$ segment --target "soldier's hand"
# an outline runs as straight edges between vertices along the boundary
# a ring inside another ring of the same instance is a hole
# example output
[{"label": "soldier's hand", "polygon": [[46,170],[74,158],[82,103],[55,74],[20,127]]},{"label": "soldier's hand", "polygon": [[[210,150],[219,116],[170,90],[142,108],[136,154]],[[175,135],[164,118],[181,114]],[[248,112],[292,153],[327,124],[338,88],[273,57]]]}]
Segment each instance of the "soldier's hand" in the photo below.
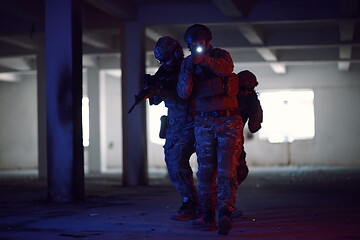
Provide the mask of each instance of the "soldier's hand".
[{"label": "soldier's hand", "polygon": [[188,56],[188,57],[184,59],[182,65],[183,65],[182,68],[183,66],[183,71],[187,71],[191,72],[193,69],[193,65],[191,56]]},{"label": "soldier's hand", "polygon": [[152,76],[149,74],[145,74],[143,78],[143,84],[145,88],[150,87],[148,86],[153,86],[155,85],[155,81],[153,77],[154,76]]},{"label": "soldier's hand", "polygon": [[205,55],[203,54],[193,54],[192,56],[192,60],[193,64],[196,64],[194,65],[202,63],[204,61]]}]

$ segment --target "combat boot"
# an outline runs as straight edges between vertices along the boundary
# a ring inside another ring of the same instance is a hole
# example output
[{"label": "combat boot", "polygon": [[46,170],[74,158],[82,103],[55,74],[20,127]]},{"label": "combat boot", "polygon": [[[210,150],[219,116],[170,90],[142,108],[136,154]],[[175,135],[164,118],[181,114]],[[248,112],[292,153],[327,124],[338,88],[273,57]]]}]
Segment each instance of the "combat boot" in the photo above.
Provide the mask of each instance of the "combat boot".
[{"label": "combat boot", "polygon": [[194,219],[196,219],[198,216],[197,211],[197,207],[195,202],[191,200],[187,200],[189,201],[183,202],[183,203],[179,210],[175,213],[173,214],[171,218],[174,220],[179,221],[188,221]]},{"label": "combat boot", "polygon": [[192,224],[194,228],[200,228],[204,231],[213,231],[217,230],[217,227],[215,219],[215,212],[211,211],[209,211],[204,214],[200,214],[202,215],[198,218],[192,221]]},{"label": "combat boot", "polygon": [[233,219],[242,217],[243,216],[243,212],[240,210],[236,208],[235,208],[234,212],[231,214],[231,218]]},{"label": "combat boot", "polygon": [[220,208],[219,213],[219,221],[218,223],[219,227],[218,234],[223,235],[228,235],[229,232],[232,227],[232,222],[233,222],[231,218],[231,212],[224,206]]},{"label": "combat boot", "polygon": [[204,216],[202,215],[198,218],[193,220],[192,222],[192,226],[195,228],[201,228],[204,222]]},{"label": "combat boot", "polygon": [[204,222],[202,226],[202,230],[205,231],[213,231],[217,230],[217,227],[215,219],[215,212],[213,211],[209,211],[204,214]]}]

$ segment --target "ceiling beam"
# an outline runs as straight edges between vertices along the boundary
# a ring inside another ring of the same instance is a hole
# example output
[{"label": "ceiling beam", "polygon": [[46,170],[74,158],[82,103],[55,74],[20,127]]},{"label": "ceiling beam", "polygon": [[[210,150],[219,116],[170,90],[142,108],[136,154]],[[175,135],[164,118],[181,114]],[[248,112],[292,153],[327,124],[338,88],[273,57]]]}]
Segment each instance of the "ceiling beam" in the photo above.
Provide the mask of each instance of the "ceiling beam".
[{"label": "ceiling beam", "polygon": [[116,0],[85,0],[86,2],[90,4],[109,15],[114,16],[123,20],[135,20],[137,17],[137,10],[135,5],[133,1],[123,0],[120,1]]},{"label": "ceiling beam", "polygon": [[242,18],[243,16],[242,12],[241,11],[241,6],[239,3],[239,1],[227,0],[212,0],[212,1],[221,11],[225,16],[232,18]]},{"label": "ceiling beam", "polygon": [[339,22],[340,40],[343,41],[350,41],[354,39],[355,27],[355,20],[342,20]]},{"label": "ceiling beam", "polygon": [[103,69],[119,69],[120,67],[120,54],[118,53],[112,53],[108,54],[84,54],[83,57],[83,67],[97,67]]},{"label": "ceiling beam", "polygon": [[104,34],[100,34],[84,33],[82,37],[83,44],[84,43],[85,43],[96,48],[107,49],[111,49],[111,41],[110,39],[105,37]]},{"label": "ceiling beam", "polygon": [[21,80],[20,76],[18,74],[14,73],[0,73],[0,81],[11,82],[16,82]]},{"label": "ceiling beam", "polygon": [[351,57],[352,47],[349,45],[345,46],[340,46],[339,49],[339,53],[340,51],[339,55],[340,59],[350,59]]},{"label": "ceiling beam", "polygon": [[[264,42],[262,38],[258,32],[249,24],[241,24],[238,28],[249,42],[254,45],[263,45],[260,47],[256,47],[256,50],[263,59],[268,62],[274,62],[278,61],[278,58],[275,51],[268,48],[269,47],[263,46]],[[285,74],[286,72],[286,65],[283,63],[270,63],[269,65],[275,73],[281,74]]]},{"label": "ceiling beam", "polygon": [[278,59],[276,55],[274,50],[270,50],[269,48],[265,47],[257,47],[256,50],[262,57],[264,60],[269,61],[277,61]]},{"label": "ceiling beam", "polygon": [[[353,20],[341,20],[339,24],[339,27],[340,41],[345,42],[351,41],[354,40],[355,28],[355,21]],[[339,56],[342,61],[338,61],[338,69],[341,71],[349,71],[350,67],[350,62],[348,61],[343,61],[351,58],[352,49],[353,49],[351,45],[346,45],[348,46],[340,46],[339,49]]]},{"label": "ceiling beam", "polygon": [[39,1],[17,0],[16,1],[10,0],[2,0],[1,3],[1,9],[2,11],[17,17],[23,20],[28,21],[35,24],[44,24],[45,18],[45,13],[43,1]]},{"label": "ceiling beam", "polygon": [[[339,22],[339,29],[340,41],[343,42],[353,41],[355,32],[355,20],[346,19]],[[351,63],[348,59],[351,59],[351,54],[353,49],[352,46],[339,46],[339,54],[340,60],[338,63],[338,69],[341,71],[349,71]],[[358,12],[359,6],[359,0],[348,0],[346,1],[340,1],[340,13],[343,17],[347,18],[355,16]]]},{"label": "ceiling beam", "polygon": [[350,67],[350,61],[338,61],[338,69],[341,71],[349,71]]},{"label": "ceiling beam", "polygon": [[97,61],[98,57],[90,55],[83,55],[82,57],[82,61],[83,67],[94,67],[98,66],[98,62]]},{"label": "ceiling beam", "polygon": [[163,37],[165,35],[162,35],[159,33],[147,27],[146,29],[145,27],[145,33],[146,37],[147,37],[155,42],[157,42],[159,38]]},{"label": "ceiling beam", "polygon": [[[249,66],[269,66],[272,64],[280,64],[278,65],[283,64],[286,66],[307,66],[324,65],[341,63],[341,61],[337,60],[315,60],[317,61],[311,60],[302,60],[300,61],[294,60],[290,61],[281,61],[274,63],[264,61],[240,62],[238,61],[234,62],[234,66],[240,67]],[[355,59],[357,60],[352,59],[351,61],[350,59],[350,63],[353,63],[360,64],[360,59]]]},{"label": "ceiling beam", "polygon": [[270,63],[270,66],[275,73],[280,74],[285,74],[286,72],[286,64],[282,63]]},{"label": "ceiling beam", "polygon": [[261,36],[254,28],[254,27],[247,23],[243,23],[239,24],[238,28],[240,31],[248,41],[252,44],[256,44],[263,45],[264,43],[264,42]]},{"label": "ceiling beam", "polygon": [[341,1],[341,0],[339,1],[340,7],[340,14],[344,17],[353,17],[357,15],[359,10],[360,5],[358,0],[351,0]]},{"label": "ceiling beam", "polygon": [[11,69],[15,71],[25,71],[32,70],[32,66],[31,62],[28,58],[24,57],[9,57],[5,58],[0,58],[0,66],[2,66]]},{"label": "ceiling beam", "polygon": [[[186,3],[170,3],[173,1],[168,1],[168,3],[156,4],[145,4],[139,5],[138,19],[142,24],[147,25],[183,24],[204,23],[208,24],[215,23],[219,24],[224,23],[251,22],[280,22],[299,21],[299,19],[306,21],[338,19],[338,4],[333,4],[340,0],[327,0],[327,4],[324,4],[323,1],[263,1],[249,0],[215,0],[210,2]],[[245,8],[243,2],[247,3],[250,7],[250,11],[241,18],[232,18],[225,15],[228,11],[221,11],[222,6],[234,4],[240,4],[240,12]]]},{"label": "ceiling beam", "polygon": [[238,46],[218,45],[218,47],[225,48],[229,51],[244,51],[255,50],[263,48],[267,48],[271,50],[275,54],[277,49],[278,50],[291,50],[312,49],[325,49],[347,47],[360,47],[360,42],[358,43],[353,42],[349,42],[345,43],[341,43],[323,44],[308,44],[310,43],[302,44],[298,44],[272,45],[274,44],[267,45],[263,45],[257,46],[259,45]]},{"label": "ceiling beam", "polygon": [[30,42],[28,37],[0,37],[0,41],[8,43],[25,49],[32,50],[36,50],[40,48],[40,46],[32,40]]}]

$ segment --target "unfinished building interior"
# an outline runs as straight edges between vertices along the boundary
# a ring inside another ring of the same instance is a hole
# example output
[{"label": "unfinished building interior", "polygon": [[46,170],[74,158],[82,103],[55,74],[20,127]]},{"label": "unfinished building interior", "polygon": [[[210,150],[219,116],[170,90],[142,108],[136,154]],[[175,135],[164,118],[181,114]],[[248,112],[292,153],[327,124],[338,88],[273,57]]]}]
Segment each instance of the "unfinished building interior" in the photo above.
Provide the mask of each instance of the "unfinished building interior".
[{"label": "unfinished building interior", "polygon": [[[153,74],[159,66],[153,54],[154,43],[162,36],[171,36],[181,43],[186,56],[189,52],[183,38],[185,30],[194,23],[204,23],[213,33],[212,45],[229,51],[234,62],[234,73],[248,69],[257,76],[259,84],[256,88],[264,111],[263,127],[258,133],[252,134],[244,128],[245,146],[250,173],[248,179],[239,187],[237,203],[245,214],[234,223],[229,239],[360,239],[360,192],[360,126],[360,43],[360,2],[355,0],[94,0],[3,0],[0,4],[0,191],[0,239],[64,239],[75,238],[102,239],[198,239],[209,237],[217,238],[216,234],[192,229],[189,223],[171,221],[169,216],[181,203],[167,176],[163,152],[163,141],[158,136],[161,115],[166,114],[165,106],[150,107],[144,100],[129,115],[128,111],[142,86],[142,79],[145,73]],[[197,168],[195,153],[190,161],[195,175]]]}]

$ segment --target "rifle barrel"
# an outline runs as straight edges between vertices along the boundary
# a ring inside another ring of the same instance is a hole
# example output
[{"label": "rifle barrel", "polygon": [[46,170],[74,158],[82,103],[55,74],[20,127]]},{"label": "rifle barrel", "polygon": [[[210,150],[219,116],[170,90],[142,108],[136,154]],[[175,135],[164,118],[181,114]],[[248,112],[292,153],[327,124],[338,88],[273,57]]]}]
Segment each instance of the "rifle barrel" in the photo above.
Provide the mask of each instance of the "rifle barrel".
[{"label": "rifle barrel", "polygon": [[135,102],[129,110],[128,113],[131,113],[134,108],[137,104],[137,102]]}]

